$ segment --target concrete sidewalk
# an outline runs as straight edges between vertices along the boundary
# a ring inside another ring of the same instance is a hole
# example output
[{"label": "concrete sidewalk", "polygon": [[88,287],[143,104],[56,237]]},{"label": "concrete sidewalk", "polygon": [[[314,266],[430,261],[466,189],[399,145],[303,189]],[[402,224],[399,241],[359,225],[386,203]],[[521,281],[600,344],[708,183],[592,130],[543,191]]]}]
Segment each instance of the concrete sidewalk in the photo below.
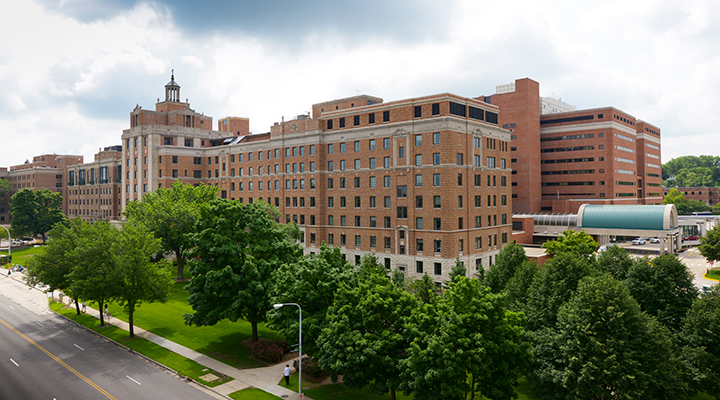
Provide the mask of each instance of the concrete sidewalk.
[{"label": "concrete sidewalk", "polygon": [[[234,380],[210,389],[220,394],[226,396],[236,391],[251,387],[257,388],[274,395],[286,399],[295,400],[300,398],[297,393],[277,384],[282,379],[284,366],[293,360],[287,360],[280,364],[264,368],[246,369],[238,369],[221,362],[135,326],[134,329],[135,335],[144,338],[213,370],[233,378]],[[23,273],[15,272],[8,276],[6,270],[0,268],[0,287],[4,296],[10,298],[37,314],[44,314],[50,312],[47,300],[49,296],[40,290],[26,285],[22,279]],[[127,331],[130,324],[111,316],[109,323]],[[87,307],[87,314],[100,318],[98,310]],[[63,301],[69,304],[73,301],[65,297]],[[310,399],[306,395],[303,399]]]}]

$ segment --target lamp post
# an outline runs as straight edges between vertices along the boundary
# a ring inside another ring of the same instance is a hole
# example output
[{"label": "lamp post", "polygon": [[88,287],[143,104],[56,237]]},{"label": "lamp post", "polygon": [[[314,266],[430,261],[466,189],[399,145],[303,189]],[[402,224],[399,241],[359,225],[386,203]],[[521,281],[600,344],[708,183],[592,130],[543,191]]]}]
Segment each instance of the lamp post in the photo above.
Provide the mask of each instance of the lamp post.
[{"label": "lamp post", "polygon": [[298,376],[299,384],[298,382],[299,388],[298,392],[299,396],[299,400],[303,398],[302,391],[302,334],[302,310],[300,305],[296,303],[281,303],[273,305],[274,309],[278,309],[284,306],[297,306],[299,310],[299,357],[298,364],[299,378]]},{"label": "lamp post", "polygon": [[[11,236],[9,231],[5,226],[1,225],[7,232],[8,234],[8,259],[11,260],[11,251],[12,241]],[[10,261],[8,264],[8,268],[10,268]]]}]

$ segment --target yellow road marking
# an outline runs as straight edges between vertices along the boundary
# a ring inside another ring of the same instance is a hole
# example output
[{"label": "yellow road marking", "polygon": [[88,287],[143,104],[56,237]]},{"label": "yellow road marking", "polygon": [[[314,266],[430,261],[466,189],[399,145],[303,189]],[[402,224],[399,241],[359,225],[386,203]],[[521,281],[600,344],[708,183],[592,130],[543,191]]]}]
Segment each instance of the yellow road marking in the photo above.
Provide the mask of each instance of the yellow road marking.
[{"label": "yellow road marking", "polygon": [[51,358],[60,364],[90,385],[108,398],[113,400],[117,400],[117,399],[99,386],[74,369],[44,348],[6,322],[0,318],[0,322],[7,327],[15,333],[46,354]]}]

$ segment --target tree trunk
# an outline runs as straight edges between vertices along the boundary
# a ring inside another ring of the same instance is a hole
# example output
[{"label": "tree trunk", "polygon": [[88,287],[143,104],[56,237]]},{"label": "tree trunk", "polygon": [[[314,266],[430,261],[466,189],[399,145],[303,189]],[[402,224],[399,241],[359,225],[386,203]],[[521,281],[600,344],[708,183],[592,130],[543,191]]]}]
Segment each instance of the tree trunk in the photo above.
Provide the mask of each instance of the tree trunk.
[{"label": "tree trunk", "polygon": [[475,385],[476,387],[475,381],[476,379],[474,375],[472,377],[471,384],[471,388],[470,399],[473,400],[475,399]]},{"label": "tree trunk", "polygon": [[184,279],[183,273],[184,263],[184,259],[182,255],[183,253],[181,249],[175,249],[176,259],[178,270],[178,278],[176,279],[180,280]]},{"label": "tree trunk", "polygon": [[74,298],[75,303],[76,307],[76,311],[78,316],[81,315],[81,312],[77,296],[76,298]]},{"label": "tree trunk", "polygon": [[258,332],[258,328],[257,330],[258,324],[256,319],[252,321],[251,320],[252,332],[252,342],[257,342],[259,341]]},{"label": "tree trunk", "polygon": [[129,337],[132,338],[134,337],[134,327],[133,323],[134,309],[134,304],[128,304],[128,313],[129,333]]},{"label": "tree trunk", "polygon": [[390,388],[390,394],[391,400],[396,400],[396,393],[394,388]]},{"label": "tree trunk", "polygon": [[104,303],[103,301],[99,301],[98,303],[99,307],[100,319],[100,325],[101,327],[104,326],[104,306],[103,308]]}]

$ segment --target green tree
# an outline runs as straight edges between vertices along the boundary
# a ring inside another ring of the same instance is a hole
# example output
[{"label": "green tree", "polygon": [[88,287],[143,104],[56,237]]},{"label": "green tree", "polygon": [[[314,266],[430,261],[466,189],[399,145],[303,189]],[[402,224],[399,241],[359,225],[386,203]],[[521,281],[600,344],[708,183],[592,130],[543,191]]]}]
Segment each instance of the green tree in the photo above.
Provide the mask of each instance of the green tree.
[{"label": "green tree", "polygon": [[54,192],[47,189],[33,190],[25,188],[15,193],[12,197],[12,205],[11,210],[12,218],[12,228],[14,232],[32,234],[33,236],[42,235],[44,243],[46,239],[46,234],[56,223],[64,221],[66,218],[61,209],[62,201],[62,194],[59,192]]},{"label": "green tree", "polygon": [[467,273],[467,269],[462,261],[461,263],[459,256],[457,256],[455,262],[453,265],[449,274],[449,278],[446,284],[446,286],[450,283],[461,277],[466,277]]},{"label": "green tree", "polygon": [[409,324],[413,339],[408,356],[403,362],[402,378],[404,391],[411,392],[415,400],[434,399],[466,399],[468,394],[474,400],[476,393],[496,400],[511,399],[516,396],[513,389],[520,375],[529,365],[531,357],[529,344],[524,339],[524,315],[505,310],[503,295],[492,293],[477,280],[463,277],[452,283],[439,304],[429,304],[415,308]]},{"label": "green tree", "polygon": [[616,245],[608,247],[605,251],[598,255],[597,264],[601,271],[609,273],[615,278],[621,281],[625,279],[629,270],[631,269],[635,262],[630,256],[626,250]]},{"label": "green tree", "polygon": [[73,251],[79,246],[79,239],[78,234],[84,222],[77,218],[67,221],[67,226],[62,223],[58,223],[49,231],[50,239],[44,251],[29,259],[26,265],[28,271],[25,278],[27,283],[32,286],[40,284],[45,285],[47,293],[59,290],[75,300],[77,314],[81,315],[77,296],[72,293],[69,276],[77,262],[73,257]]},{"label": "green tree", "polygon": [[12,191],[12,184],[5,178],[0,178],[0,207],[4,208],[8,207],[10,197],[9,195]]},{"label": "green tree", "polygon": [[275,221],[279,216],[277,209],[262,201],[246,204],[224,199],[214,199],[207,207],[202,207],[195,232],[192,236],[191,267],[192,277],[186,287],[189,292],[188,301],[195,313],[185,314],[185,322],[190,325],[205,326],[213,325],[226,318],[234,322],[241,318],[247,321],[252,325],[252,341],[258,342],[257,324],[266,320],[266,315],[272,306],[270,299],[274,285],[273,272],[283,264],[296,262],[303,252],[296,241],[300,236],[296,225],[281,225]]},{"label": "green tree", "polygon": [[539,269],[537,265],[534,261],[526,261],[516,268],[515,273],[505,286],[504,293],[506,294],[507,302],[507,308],[512,311],[522,311],[527,302],[528,292],[531,285]]},{"label": "green tree", "polygon": [[111,247],[115,259],[115,263],[119,277],[118,300],[128,314],[129,332],[129,338],[134,337],[134,312],[142,303],[165,302],[173,282],[168,269],[170,265],[166,259],[153,263],[152,258],[157,252],[161,251],[160,240],[155,238],[151,232],[141,224],[130,222],[122,227]]},{"label": "green tree", "polygon": [[190,246],[190,237],[187,233],[192,233],[198,218],[200,206],[215,198],[217,193],[217,187],[209,185],[200,185],[196,187],[176,182],[169,188],[159,188],[152,192],[145,194],[141,200],[129,202],[123,214],[131,221],[140,222],[149,228],[161,241],[162,250],[167,253],[174,253],[177,260],[177,279],[183,279],[183,269],[186,263],[186,254]]},{"label": "green tree", "polygon": [[644,312],[655,317],[663,324],[673,331],[677,331],[681,328],[684,317],[698,295],[698,291],[693,282],[693,276],[686,266],[674,255],[664,255],[651,260],[645,259],[634,264],[628,273],[625,282],[631,294],[638,302]]},{"label": "green tree", "polygon": [[681,337],[684,344],[691,354],[689,358],[691,364],[698,372],[698,388],[716,398],[720,398],[720,286],[715,285],[712,289],[695,300],[685,319]]},{"label": "green tree", "polygon": [[392,271],[390,275],[390,278],[393,283],[398,287],[404,290],[406,286],[405,281],[405,276],[403,272],[401,271],[396,267]]},{"label": "green tree", "polygon": [[[327,312],[334,300],[337,290],[343,282],[350,287],[357,286],[358,274],[353,266],[344,259],[338,247],[330,247],[324,242],[318,253],[314,255],[301,257],[297,262],[282,265],[274,272],[275,288],[271,304],[294,302],[301,305],[303,312],[303,333],[304,341],[303,352],[313,357],[318,357],[317,339],[322,330],[327,324]],[[278,310],[271,310],[268,314],[268,327],[275,330],[288,341],[297,340],[298,334],[298,325],[297,310],[293,307],[284,307]]]},{"label": "green tree", "polygon": [[413,296],[392,283],[384,274],[372,274],[361,280],[358,286],[352,288],[344,284],[337,290],[334,303],[327,311],[328,325],[323,330],[317,341],[320,352],[318,359],[322,368],[330,373],[334,381],[342,374],[344,384],[351,388],[360,388],[369,385],[370,391],[379,394],[390,392],[392,400],[396,399],[395,392],[401,384],[401,360],[406,357],[409,339],[405,330],[406,322],[417,303]]},{"label": "green tree", "polygon": [[544,328],[533,335],[534,342],[535,366],[529,376],[538,393],[544,398],[563,399],[673,399],[682,398],[688,391],[684,382],[685,368],[678,356],[669,331],[654,319],[643,313],[624,285],[607,274],[597,276],[584,278],[569,301],[559,309],[557,328]]},{"label": "green tree", "polygon": [[502,248],[496,258],[495,263],[491,265],[485,276],[485,285],[489,287],[495,294],[503,291],[507,283],[514,275],[516,270],[520,265],[528,260],[524,248],[513,241]]},{"label": "green tree", "polygon": [[554,258],[544,263],[535,276],[528,290],[524,311],[528,318],[528,329],[534,330],[543,327],[550,327],[555,326],[558,310],[572,295],[576,289],[579,281],[584,277],[596,274],[596,267],[585,260],[576,256],[573,251],[564,251],[556,254]]},{"label": "green tree", "polygon": [[714,228],[706,232],[706,234],[700,238],[700,243],[699,250],[702,255],[708,260],[713,261],[720,261],[720,226],[716,225]]},{"label": "green tree", "polygon": [[122,276],[116,264],[116,259],[112,249],[116,247],[115,243],[118,239],[118,230],[105,221],[99,221],[92,223],[83,223],[79,225],[77,232],[77,247],[71,252],[71,258],[76,265],[69,274],[70,288],[73,294],[82,299],[91,300],[98,302],[100,313],[100,326],[104,325],[103,307],[108,302],[118,298],[122,282]]},{"label": "green tree", "polygon": [[415,280],[408,286],[408,290],[417,298],[417,300],[423,303],[430,303],[434,302],[437,298],[439,294],[440,289],[426,272],[421,278]]},{"label": "green tree", "polygon": [[589,260],[594,254],[598,247],[598,243],[589,235],[583,231],[576,232],[571,230],[567,230],[555,240],[545,242],[541,245],[548,253],[557,254],[563,252],[570,252],[579,257]]}]

